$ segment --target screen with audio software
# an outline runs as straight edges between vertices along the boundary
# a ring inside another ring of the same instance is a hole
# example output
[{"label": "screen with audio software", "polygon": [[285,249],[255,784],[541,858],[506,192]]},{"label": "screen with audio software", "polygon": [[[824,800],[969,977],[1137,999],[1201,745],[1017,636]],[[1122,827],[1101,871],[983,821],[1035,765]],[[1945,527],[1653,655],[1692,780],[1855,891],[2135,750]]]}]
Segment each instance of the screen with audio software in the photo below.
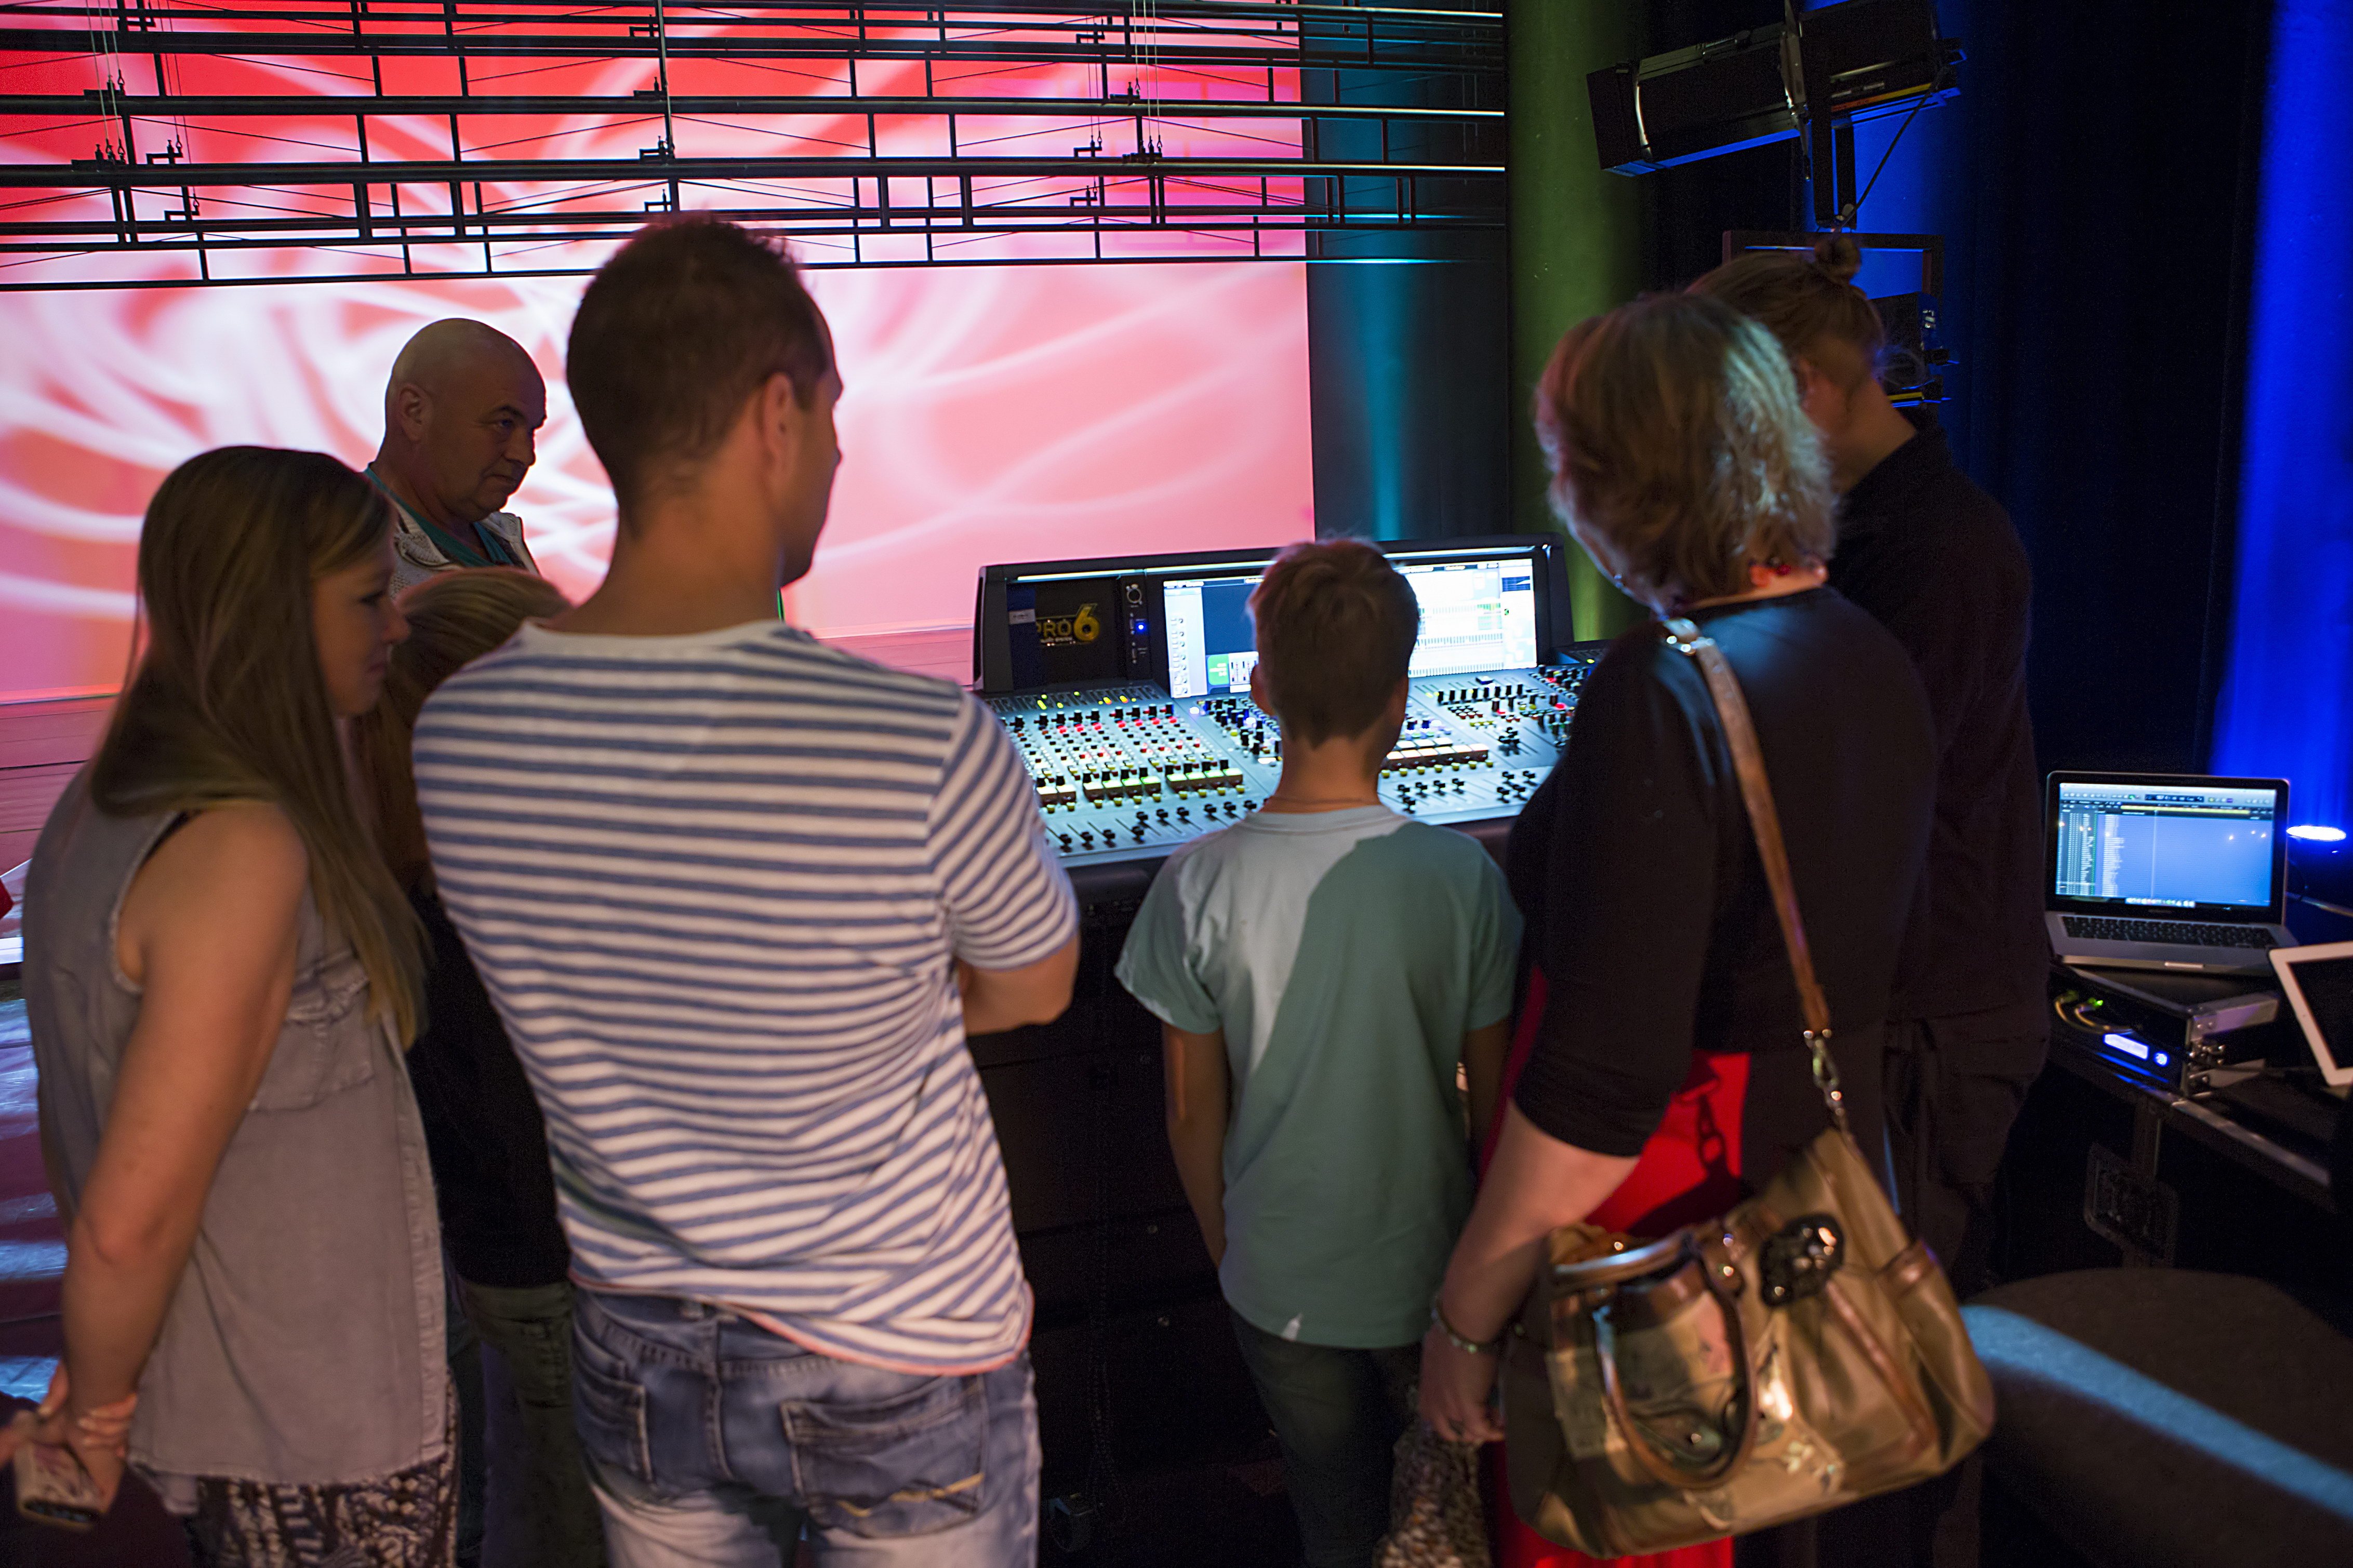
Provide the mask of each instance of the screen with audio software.
[{"label": "screen with audio software", "polygon": [[2052,893],[2059,898],[2158,908],[2236,907],[2257,911],[2274,903],[2275,789],[2159,783],[2093,783],[2058,782]]},{"label": "screen with audio software", "polygon": [[[1422,623],[1409,670],[1413,676],[1532,667],[1536,661],[1537,633],[1534,564],[1523,555],[1501,560],[1398,563],[1399,571],[1416,595]],[[1182,698],[1244,691],[1258,657],[1246,603],[1260,580],[1257,574],[1170,580],[1162,590],[1171,697]]]}]

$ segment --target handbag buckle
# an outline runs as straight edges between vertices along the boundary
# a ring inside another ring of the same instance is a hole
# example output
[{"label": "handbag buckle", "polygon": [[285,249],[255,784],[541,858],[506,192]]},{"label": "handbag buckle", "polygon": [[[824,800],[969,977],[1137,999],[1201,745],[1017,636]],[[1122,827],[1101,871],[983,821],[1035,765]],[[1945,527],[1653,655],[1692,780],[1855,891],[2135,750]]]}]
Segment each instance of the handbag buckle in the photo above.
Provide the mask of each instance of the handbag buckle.
[{"label": "handbag buckle", "polygon": [[1764,1241],[1759,1258],[1760,1297],[1767,1307],[1779,1309],[1820,1293],[1845,1261],[1844,1236],[1834,1215],[1819,1212],[1794,1219]]}]

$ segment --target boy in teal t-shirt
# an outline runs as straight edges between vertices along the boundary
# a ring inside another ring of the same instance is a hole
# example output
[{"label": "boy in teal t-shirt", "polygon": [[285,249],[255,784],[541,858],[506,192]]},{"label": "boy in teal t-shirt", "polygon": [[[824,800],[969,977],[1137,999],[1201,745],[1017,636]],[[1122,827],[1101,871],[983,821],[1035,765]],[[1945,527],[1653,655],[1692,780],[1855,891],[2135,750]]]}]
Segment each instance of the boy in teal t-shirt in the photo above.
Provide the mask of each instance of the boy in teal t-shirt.
[{"label": "boy in teal t-shirt", "polygon": [[1410,588],[1375,548],[1345,542],[1291,546],[1272,564],[1250,601],[1259,656],[1250,679],[1253,700],[1281,721],[1282,782],[1257,815],[1180,849],[1154,881],[1119,961],[1118,978],[1164,1024],[1170,1144],[1219,1273],[1245,1357],[1278,1434],[1310,1568],[1366,1568],[1388,1526],[1391,1447],[1412,1413],[1405,1403],[1434,1295],[1473,1195],[1458,1066],[1468,1075],[1470,1128],[1482,1131],[1496,1102],[1521,927],[1495,864],[1470,837],[1401,816],[1378,801],[1379,773],[1402,725],[1419,614]]}]

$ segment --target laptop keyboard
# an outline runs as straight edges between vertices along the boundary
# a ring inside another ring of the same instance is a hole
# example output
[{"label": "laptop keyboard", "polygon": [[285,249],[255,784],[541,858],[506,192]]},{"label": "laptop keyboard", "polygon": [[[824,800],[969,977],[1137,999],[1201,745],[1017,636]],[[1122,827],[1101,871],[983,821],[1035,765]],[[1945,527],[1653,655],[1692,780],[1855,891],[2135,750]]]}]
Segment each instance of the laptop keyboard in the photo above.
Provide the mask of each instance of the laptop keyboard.
[{"label": "laptop keyboard", "polygon": [[2063,917],[2068,935],[2081,940],[2129,942],[2265,950],[2277,945],[2270,931],[2259,926],[2069,915]]}]

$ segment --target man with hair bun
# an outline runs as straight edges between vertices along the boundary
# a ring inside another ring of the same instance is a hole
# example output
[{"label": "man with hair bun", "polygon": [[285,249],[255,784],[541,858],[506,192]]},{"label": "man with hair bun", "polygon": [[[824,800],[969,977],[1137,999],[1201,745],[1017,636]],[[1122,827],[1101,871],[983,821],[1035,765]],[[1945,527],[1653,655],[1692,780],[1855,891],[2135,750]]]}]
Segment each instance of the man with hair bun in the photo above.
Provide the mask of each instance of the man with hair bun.
[{"label": "man with hair bun", "polygon": [[[2046,1057],[2046,947],[2041,884],[2044,828],[2024,678],[2031,584],[2028,558],[2004,509],[1961,471],[1934,416],[1894,408],[1876,377],[1883,331],[1871,302],[1852,283],[1861,254],[1849,236],[1823,239],[1813,256],[1766,251],[1737,258],[1692,285],[1764,323],[1787,351],[1807,413],[1820,433],[1842,500],[1830,584],[1883,624],[1910,654],[1927,693],[1938,752],[1936,810],[1926,872],[1906,932],[1886,1028],[1884,1104],[1902,1210],[1964,1298],[1991,1283],[1994,1184],[2010,1131]],[[1936,1561],[1975,1563],[1973,1465],[1921,1490],[1923,1495],[1960,1487],[1964,1495],[1931,1530]]]}]

